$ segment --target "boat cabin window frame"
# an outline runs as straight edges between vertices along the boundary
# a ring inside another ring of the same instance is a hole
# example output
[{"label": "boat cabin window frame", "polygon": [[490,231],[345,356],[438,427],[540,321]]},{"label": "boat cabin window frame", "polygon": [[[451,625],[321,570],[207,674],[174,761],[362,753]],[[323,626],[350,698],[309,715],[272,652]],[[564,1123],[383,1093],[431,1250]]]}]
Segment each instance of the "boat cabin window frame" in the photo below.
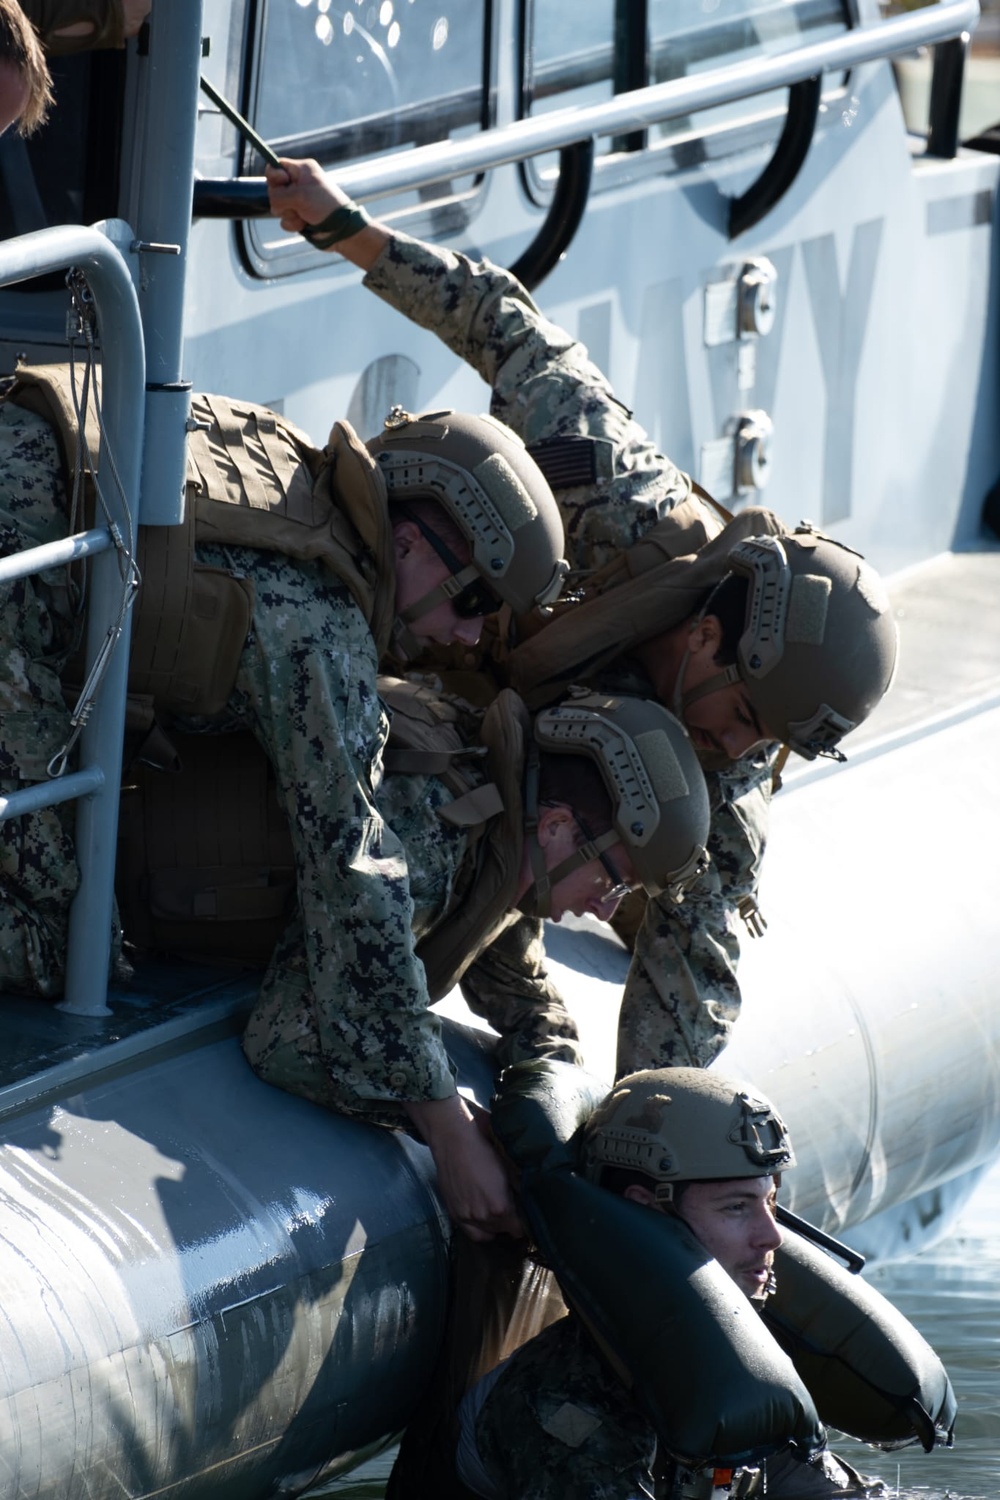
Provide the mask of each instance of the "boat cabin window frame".
[{"label": "boat cabin window frame", "polygon": [[[434,0],[435,15],[430,44],[432,54],[443,23],[446,49],[449,23],[457,17],[464,26],[481,26],[477,72],[449,92],[430,93],[406,106],[295,130],[277,131],[274,100],[288,89],[268,67],[269,18],[294,13],[301,24],[328,22],[341,30],[356,15],[362,19],[349,27],[348,35],[364,36],[361,44],[372,57],[381,50],[377,64],[385,78],[391,74],[389,27],[430,18],[416,9],[428,0],[294,0],[258,0],[249,15],[244,53],[243,100],[245,115],[279,155],[315,158],[330,171],[442,138],[442,103],[457,135],[487,131],[497,122],[497,8],[492,0]],[[454,181],[380,200],[375,208],[380,218],[419,237],[446,238],[460,234],[473,220],[485,193],[486,173],[475,173]],[[330,264],[330,258],[298,236],[287,236],[273,219],[253,219],[236,225],[240,254],[249,273],[260,279],[272,279]],[[264,165],[254,148],[241,146],[240,176],[261,176]],[[364,23],[374,17],[380,33],[376,38]],[[401,124],[408,139],[400,139]]]},{"label": "boat cabin window frame", "polygon": [[[651,175],[671,175],[775,147],[788,111],[788,89],[779,89],[704,111],[686,127],[678,121],[665,121],[658,139],[653,131],[639,131],[597,143],[591,193],[607,192]],[[574,85],[572,73],[563,64],[561,89],[559,65],[549,65],[545,92],[557,108],[571,106],[582,87],[607,84],[603,98],[665,80],[670,42],[665,33],[654,35],[654,11],[663,16],[670,0],[601,0],[619,36],[609,36],[606,45],[583,54],[583,79]],[[536,53],[534,21],[541,8],[554,6],[558,0],[519,0],[522,37],[519,118],[532,118],[537,83],[531,67]],[[521,162],[522,183],[533,204],[548,206],[558,178],[557,160],[551,153]],[[847,33],[858,21],[854,0],[781,0],[780,13],[838,15],[837,32]],[[839,118],[832,108],[846,97],[850,75],[842,72],[824,76],[818,130]],[[765,14],[779,10],[774,0],[729,0],[728,9],[744,8],[743,27],[750,24],[749,8],[756,3]],[[743,59],[703,46],[697,59],[708,67]],[[720,0],[705,17],[709,22],[728,1]],[[791,37],[788,50],[804,41],[819,39],[807,36]],[[623,14],[635,22],[631,28],[622,26]],[[733,15],[729,24],[735,28],[742,23]],[[637,26],[645,30],[645,38],[635,36]],[[620,56],[613,55],[616,39]]]}]

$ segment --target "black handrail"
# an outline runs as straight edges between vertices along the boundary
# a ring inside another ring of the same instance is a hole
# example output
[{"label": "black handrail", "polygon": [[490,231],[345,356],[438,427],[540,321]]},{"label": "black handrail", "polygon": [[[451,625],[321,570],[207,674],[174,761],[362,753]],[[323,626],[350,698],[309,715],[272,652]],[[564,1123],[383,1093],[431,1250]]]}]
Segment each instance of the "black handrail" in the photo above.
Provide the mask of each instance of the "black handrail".
[{"label": "black handrail", "polygon": [[592,179],[595,149],[593,138],[562,148],[559,155],[559,178],[548,212],[534,239],[510,269],[528,290],[534,290],[564,256],[578,229],[585,211]]},{"label": "black handrail", "polygon": [[734,239],[761,221],[792,186],[808,154],[817,122],[822,86],[822,76],[816,76],[792,85],[789,90],[789,100],[784,127],[773,155],[758,177],[743,194],[731,200],[728,223],[728,238]]},{"label": "black handrail", "polygon": [[262,177],[219,179],[195,179],[193,194],[193,216],[199,218],[245,219],[267,217],[270,213],[267,181]]},{"label": "black handrail", "polygon": [[953,160],[957,153],[959,142],[959,125],[966,60],[970,44],[970,34],[964,31],[960,36],[938,44],[934,49],[934,56],[930,96],[927,156]]}]

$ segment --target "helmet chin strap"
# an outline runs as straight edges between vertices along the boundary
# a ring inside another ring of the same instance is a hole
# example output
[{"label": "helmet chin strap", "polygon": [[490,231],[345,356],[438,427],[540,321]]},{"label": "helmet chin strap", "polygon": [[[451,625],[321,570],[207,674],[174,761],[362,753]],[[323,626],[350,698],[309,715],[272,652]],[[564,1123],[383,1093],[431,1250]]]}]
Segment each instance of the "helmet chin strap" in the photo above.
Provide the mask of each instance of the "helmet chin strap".
[{"label": "helmet chin strap", "polygon": [[525,771],[525,843],[534,880],[518,903],[518,909],[527,915],[547,919],[551,914],[551,882],[538,837],[540,759],[537,746],[533,742],[528,748]]},{"label": "helmet chin strap", "polygon": [[552,870],[547,870],[544,854],[538,836],[539,801],[538,796],[540,764],[537,746],[532,746],[528,753],[525,780],[525,842],[534,879],[518,903],[518,909],[527,915],[545,918],[551,916],[551,898],[553,888],[575,870],[589,863],[619,840],[618,832],[612,828],[595,838],[584,842]]},{"label": "helmet chin strap", "polygon": [[409,627],[416,621],[433,611],[441,604],[454,598],[470,583],[481,576],[477,568],[468,564],[457,573],[447,575],[443,581],[432,588],[412,604],[397,613],[393,631],[393,648],[396,655],[403,660],[413,660],[421,654],[423,644]]},{"label": "helmet chin strap", "polygon": [[[682,709],[686,709],[699,700],[743,680],[738,665],[734,663],[714,674],[696,687],[683,694],[681,701]],[[680,713],[677,717],[684,717]]]},{"label": "helmet chin strap", "polygon": [[[696,687],[684,692],[683,683],[692,652],[689,644],[684,652],[675,681],[672,697],[671,710],[682,723],[686,723],[685,710],[702,698],[719,691],[742,679],[738,665],[734,663],[714,674]],[[704,620],[709,610],[706,604],[691,628],[696,629]]]}]

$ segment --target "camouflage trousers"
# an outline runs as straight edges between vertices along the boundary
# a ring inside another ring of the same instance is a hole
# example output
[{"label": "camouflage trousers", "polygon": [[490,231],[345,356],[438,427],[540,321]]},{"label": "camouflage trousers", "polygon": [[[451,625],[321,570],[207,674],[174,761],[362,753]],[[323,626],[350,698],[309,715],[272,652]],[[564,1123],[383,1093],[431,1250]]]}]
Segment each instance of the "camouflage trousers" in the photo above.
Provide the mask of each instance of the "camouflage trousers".
[{"label": "camouflage trousers", "polygon": [[[654,1431],[599,1355],[573,1315],[547,1327],[466,1397],[459,1415],[464,1429],[471,1427],[482,1470],[498,1495],[523,1500],[561,1500],[567,1496],[599,1500],[653,1500],[656,1440]],[[460,1475],[469,1483],[473,1472],[460,1468]]]}]

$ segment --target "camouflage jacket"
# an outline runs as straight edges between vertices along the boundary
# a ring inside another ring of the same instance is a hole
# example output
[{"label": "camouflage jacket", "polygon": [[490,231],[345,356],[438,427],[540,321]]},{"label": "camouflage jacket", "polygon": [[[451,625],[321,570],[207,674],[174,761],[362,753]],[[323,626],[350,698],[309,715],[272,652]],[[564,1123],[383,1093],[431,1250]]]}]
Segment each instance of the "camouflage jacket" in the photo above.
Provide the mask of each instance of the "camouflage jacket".
[{"label": "camouflage jacket", "polygon": [[[524,1344],[501,1369],[473,1420],[478,1459],[495,1495],[507,1500],[668,1500],[697,1492],[699,1478],[709,1494],[712,1475],[683,1470],[657,1453],[656,1431],[615,1375],[572,1313]],[[787,1449],[763,1461],[754,1494],[774,1500],[829,1500],[852,1496],[859,1500],[887,1493],[881,1481],[860,1474],[824,1447],[804,1463]],[[466,1399],[475,1410],[475,1387]],[[665,1350],[664,1358],[679,1358],[677,1351]]]},{"label": "camouflage jacket", "polygon": [[[492,387],[492,413],[512,427],[529,445],[554,436],[583,435],[602,440],[599,478],[592,484],[555,492],[565,523],[570,566],[580,571],[601,567],[633,543],[691,491],[690,479],[655,447],[576,340],[543,317],[521,285],[507,271],[396,234],[367,275],[364,284],[412,320],[433,331]],[[769,758],[760,756],[707,775],[713,812],[710,840],[712,870],[682,906],[650,902],[638,931],[622,1004],[617,1072],[667,1065],[706,1065],[725,1045],[740,1007],[737,977],[739,904],[755,893],[766,834],[771,778]]]}]

